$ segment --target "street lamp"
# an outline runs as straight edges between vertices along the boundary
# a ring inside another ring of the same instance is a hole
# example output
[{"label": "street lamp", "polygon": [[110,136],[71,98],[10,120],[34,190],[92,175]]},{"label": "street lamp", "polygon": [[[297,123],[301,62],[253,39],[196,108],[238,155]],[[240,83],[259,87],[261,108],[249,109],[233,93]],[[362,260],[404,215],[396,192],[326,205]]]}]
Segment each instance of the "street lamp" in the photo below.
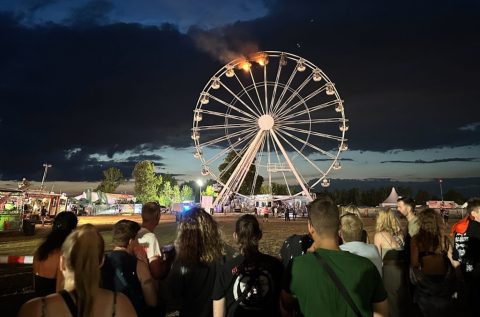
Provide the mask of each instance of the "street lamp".
[{"label": "street lamp", "polygon": [[43,190],[44,188],[44,181],[45,181],[48,169],[49,168],[53,166],[50,164],[44,163],[43,166],[44,168],[44,172],[41,184],[41,188],[39,189]]},{"label": "street lamp", "polygon": [[439,179],[439,183],[441,196],[442,204],[444,200],[443,195],[443,190],[442,186],[443,180],[441,179]]},{"label": "street lamp", "polygon": [[203,181],[200,179],[199,178],[196,182],[199,187],[199,201],[201,205],[201,199],[202,195],[201,190],[203,185]]}]

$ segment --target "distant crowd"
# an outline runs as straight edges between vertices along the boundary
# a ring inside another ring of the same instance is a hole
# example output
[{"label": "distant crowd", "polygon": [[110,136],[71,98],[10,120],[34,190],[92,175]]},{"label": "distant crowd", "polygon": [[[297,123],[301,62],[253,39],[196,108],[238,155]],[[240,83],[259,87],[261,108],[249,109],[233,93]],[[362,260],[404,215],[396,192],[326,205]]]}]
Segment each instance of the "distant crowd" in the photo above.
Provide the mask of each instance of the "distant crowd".
[{"label": "distant crowd", "polygon": [[238,247],[230,253],[214,217],[199,207],[185,211],[179,222],[174,246],[161,246],[154,231],[161,218],[160,206],[155,202],[143,204],[141,224],[128,220],[120,220],[114,225],[112,233],[113,250],[105,253],[105,240],[94,225],[87,224],[77,228],[77,217],[72,212],[61,212],[54,220],[52,230],[35,252],[33,266],[34,289],[37,296],[23,305],[18,316],[72,316],[76,317],[117,316],[163,316],[176,312],[181,316],[313,316],[480,316],[480,306],[475,303],[480,297],[480,199],[474,198],[468,202],[467,215],[449,230],[440,213],[432,209],[415,212],[415,201],[409,198],[399,198],[397,210],[408,220],[404,231],[394,210],[385,209],[378,212],[373,242],[368,236],[358,209],[353,206],[340,212],[335,202],[327,195],[318,198],[307,206],[308,220],[305,234],[301,233],[288,237],[282,245],[279,258],[259,252],[259,243],[262,238],[262,231],[256,215],[244,214],[237,219],[233,236]]}]

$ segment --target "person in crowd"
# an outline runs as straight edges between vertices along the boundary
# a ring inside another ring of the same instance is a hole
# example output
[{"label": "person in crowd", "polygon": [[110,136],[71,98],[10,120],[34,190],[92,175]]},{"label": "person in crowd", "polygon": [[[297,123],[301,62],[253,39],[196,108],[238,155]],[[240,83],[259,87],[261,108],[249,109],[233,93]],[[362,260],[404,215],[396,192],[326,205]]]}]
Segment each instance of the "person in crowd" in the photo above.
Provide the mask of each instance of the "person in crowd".
[{"label": "person in crowd", "polygon": [[473,198],[468,201],[467,210],[467,216],[463,219],[459,221],[452,227],[451,234],[453,236],[454,244],[452,257],[455,266],[459,266],[462,273],[466,289],[465,295],[466,299],[466,305],[470,307],[472,316],[480,316],[480,307],[476,302],[480,297],[480,208],[480,198]]},{"label": "person in crowd", "polygon": [[408,295],[408,263],[405,259],[404,240],[402,230],[398,219],[390,208],[386,208],[379,211],[377,216],[375,229],[374,244],[379,250],[382,260],[383,265],[382,269],[385,288],[388,294],[388,301],[390,309],[390,316],[395,317],[405,316],[410,307]]},{"label": "person in crowd", "polygon": [[46,210],[45,206],[42,206],[40,214],[41,217],[42,227],[44,227],[45,221],[47,214],[47,208]]},{"label": "person in crowd", "polygon": [[344,244],[340,245],[340,249],[366,258],[370,260],[375,266],[379,272],[382,277],[382,260],[379,253],[378,249],[374,245],[368,244],[362,241],[362,234],[364,230],[362,220],[355,214],[346,214],[340,217],[340,236]]},{"label": "person in crowd", "polygon": [[420,226],[418,233],[412,238],[411,242],[410,263],[412,271],[411,276],[412,282],[415,286],[414,291],[414,299],[424,316],[454,316],[452,296],[454,292],[454,272],[449,259],[448,253],[451,252],[451,245],[446,232],[442,217],[439,213],[432,209],[427,209],[418,214],[419,227]]},{"label": "person in crowd", "polygon": [[263,212],[264,216],[263,222],[268,222],[269,212],[267,205],[266,207],[265,207]]},{"label": "person in crowd", "polygon": [[145,249],[149,263],[150,272],[154,279],[158,280],[166,276],[168,269],[162,255],[160,245],[156,236],[153,231],[158,224],[159,224],[161,213],[160,205],[156,202],[148,202],[143,205],[141,213],[142,221],[141,229],[137,232],[137,242]]},{"label": "person in crowd", "polygon": [[[352,204],[349,205],[345,206],[345,207],[340,209],[341,213],[340,212],[340,217],[341,217],[346,214],[353,214],[357,215],[360,220],[362,221],[362,226],[363,224],[362,216],[358,207]],[[362,236],[360,241],[367,243],[369,243],[369,240],[367,231],[364,228],[362,231]]]},{"label": "person in crowd", "polygon": [[46,239],[42,242],[34,254],[33,263],[34,291],[37,296],[45,296],[56,292],[63,288],[63,276],[60,269],[60,262],[61,246],[69,234],[76,228],[78,220],[76,216],[71,212],[60,212],[54,219],[51,232],[47,235]]},{"label": "person in crowd", "polygon": [[213,303],[213,316],[218,317],[229,316],[247,316],[251,317],[260,316],[279,316],[279,305],[280,281],[282,276],[283,266],[279,260],[271,256],[259,252],[259,242],[263,236],[258,220],[252,215],[243,215],[236,221],[234,239],[239,244],[239,254],[225,263],[218,273],[215,282],[214,290],[212,295]]},{"label": "person in crowd", "polygon": [[415,202],[412,198],[406,197],[400,197],[397,201],[397,208],[400,213],[404,216],[406,217],[408,224],[408,235],[411,237],[418,233],[419,227],[418,219],[416,215],[415,214]]},{"label": "person in crowd", "polygon": [[148,312],[150,307],[155,307],[157,304],[157,294],[154,281],[150,273],[148,261],[145,251],[140,246],[135,238],[141,226],[138,223],[128,220],[120,220],[114,225],[112,239],[114,249],[105,255],[105,261],[101,269],[102,287],[113,291],[121,292],[127,296],[133,305],[138,316],[145,316]]},{"label": "person in crowd", "polygon": [[441,209],[441,214],[443,218],[445,226],[446,225],[448,225],[449,215],[449,210],[445,208]]},{"label": "person in crowd", "polygon": [[173,303],[169,309],[174,308],[178,309],[181,317],[196,316],[212,316],[212,305],[211,300],[218,264],[224,262],[223,257],[223,244],[218,225],[211,215],[201,208],[193,208],[185,212],[183,219],[178,225],[177,236],[175,243],[176,255],[170,272],[165,283],[161,284],[162,290],[161,295],[166,302]]},{"label": "person in crowd", "polygon": [[288,204],[284,209],[284,217],[285,221],[290,221],[290,208]]},{"label": "person in crowd", "polygon": [[374,316],[388,316],[388,310],[387,295],[383,285],[382,279],[375,265],[369,259],[347,252],[341,251],[338,244],[338,235],[340,223],[338,207],[327,199],[317,199],[308,205],[308,229],[314,241],[312,247],[314,251],[293,259],[286,270],[281,297],[282,316],[294,316],[297,309],[306,317],[315,316]]},{"label": "person in crowd", "polygon": [[62,245],[60,261],[60,266],[65,282],[64,289],[58,293],[32,299],[23,305],[19,312],[18,317],[76,316],[81,317],[108,317],[112,316],[119,317],[136,316],[136,312],[125,294],[108,291],[100,288],[100,269],[104,256],[104,240],[97,230],[93,225],[87,224],[70,234]]}]

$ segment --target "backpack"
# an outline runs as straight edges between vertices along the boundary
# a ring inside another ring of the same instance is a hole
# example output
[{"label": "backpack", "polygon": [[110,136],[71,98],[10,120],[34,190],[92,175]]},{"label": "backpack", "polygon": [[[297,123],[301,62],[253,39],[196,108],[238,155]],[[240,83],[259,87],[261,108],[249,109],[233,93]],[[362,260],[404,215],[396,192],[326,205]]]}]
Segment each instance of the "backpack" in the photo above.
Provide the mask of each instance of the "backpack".
[{"label": "backpack", "polygon": [[313,240],[308,234],[304,235],[300,235],[294,234],[286,239],[283,244],[280,251],[280,255],[284,266],[287,267],[288,263],[295,257],[300,256],[306,253],[308,248],[313,244]]},{"label": "backpack", "polygon": [[256,263],[243,263],[238,267],[233,279],[233,288],[232,286],[233,296],[235,301],[230,305],[228,316],[260,316],[269,315],[275,304],[276,306],[274,295],[274,281],[267,269]]}]

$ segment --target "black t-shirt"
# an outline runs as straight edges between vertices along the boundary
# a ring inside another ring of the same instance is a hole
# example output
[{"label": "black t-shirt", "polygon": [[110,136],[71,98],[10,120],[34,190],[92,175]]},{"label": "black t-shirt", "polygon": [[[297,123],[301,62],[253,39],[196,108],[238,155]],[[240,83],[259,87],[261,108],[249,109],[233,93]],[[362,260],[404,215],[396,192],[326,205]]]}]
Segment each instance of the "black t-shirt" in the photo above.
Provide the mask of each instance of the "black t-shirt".
[{"label": "black t-shirt", "polygon": [[467,274],[473,274],[474,272],[477,277],[480,275],[480,223],[471,219],[468,224],[467,230],[463,234],[461,233],[455,232],[454,239],[454,245],[453,258],[461,263],[461,267],[463,272]]},{"label": "black t-shirt", "polygon": [[211,297],[214,285],[217,268],[217,264],[212,264],[208,265],[200,263],[193,267],[189,268],[174,263],[166,281],[174,301],[178,301],[179,310],[182,317],[191,316],[213,316]]},{"label": "black t-shirt", "polygon": [[219,271],[216,278],[212,298],[214,300],[219,300],[225,297],[226,305],[226,317],[241,316],[246,316],[250,317],[259,316],[278,316],[279,312],[278,307],[283,267],[281,261],[267,254],[257,253],[246,258],[241,254],[226,262]]},{"label": "black t-shirt", "polygon": [[137,258],[134,256],[122,250],[114,250],[106,254],[104,263],[101,269],[101,287],[112,291],[121,292],[127,296],[132,303],[138,315],[142,315],[143,310],[145,307],[145,303],[143,293],[136,269],[137,263]]}]

